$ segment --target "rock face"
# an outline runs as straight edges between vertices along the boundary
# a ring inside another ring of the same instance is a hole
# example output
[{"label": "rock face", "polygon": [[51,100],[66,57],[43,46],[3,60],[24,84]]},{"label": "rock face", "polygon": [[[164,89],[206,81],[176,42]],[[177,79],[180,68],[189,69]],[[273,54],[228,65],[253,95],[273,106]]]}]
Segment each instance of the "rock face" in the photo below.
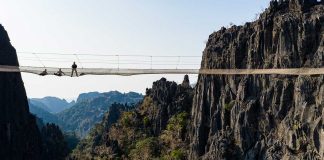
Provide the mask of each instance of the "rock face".
[{"label": "rock face", "polygon": [[[108,135],[110,129],[113,124],[117,123],[123,111],[124,112],[129,110],[133,107],[125,106],[121,104],[113,103],[115,104],[112,104],[109,110],[105,114],[101,122],[97,124],[92,128],[90,133],[89,134],[85,139],[81,140],[77,147],[70,156],[70,159],[90,159],[96,157],[104,157],[106,151],[107,153],[108,151],[107,155],[112,155],[117,154],[118,150],[119,152],[118,146],[116,146],[116,142],[109,139]],[[124,133],[119,133],[122,134]]]},{"label": "rock face", "polygon": [[192,103],[192,88],[185,83],[189,83],[189,79],[187,75],[186,75],[183,83],[179,86],[174,82],[168,81],[164,78],[162,78],[158,81],[154,82],[152,88],[148,90],[147,95],[151,97],[153,101],[156,105],[156,109],[148,110],[148,114],[152,116],[152,121],[154,122],[152,125],[152,129],[155,135],[161,134],[161,131],[165,129],[169,119],[174,115],[181,112],[186,111],[190,112],[190,107]]},{"label": "rock face", "polygon": [[77,147],[70,156],[71,159],[159,159],[187,159],[187,152],[189,144],[188,136],[189,132],[190,112],[192,104],[193,94],[193,88],[190,88],[188,75],[186,76],[183,84],[178,84],[168,81],[164,78],[154,82],[152,88],[146,90],[146,94],[142,102],[130,108],[119,104],[114,104],[105,115],[101,123],[92,128],[88,136],[79,143]]},{"label": "rock face", "polygon": [[[190,140],[190,159],[320,159],[324,159],[324,76],[295,76],[273,75],[238,76],[221,76],[199,75],[193,102],[192,115],[192,126]],[[255,22],[247,23],[243,26],[234,26],[228,29],[223,28],[219,31],[210,35],[203,56],[201,68],[205,69],[212,68],[286,68],[313,67],[323,67],[324,49],[324,3],[313,0],[287,0],[285,1],[272,1],[270,6]]]},{"label": "rock face", "polygon": [[[41,159],[41,136],[39,131],[36,125],[36,121],[34,116],[29,113],[28,104],[25,90],[22,79],[20,73],[0,73],[0,133],[0,155],[1,159],[9,160],[14,159]],[[10,65],[19,66],[18,62],[16,52],[14,48],[11,44],[7,33],[2,25],[0,25],[0,65]]]}]

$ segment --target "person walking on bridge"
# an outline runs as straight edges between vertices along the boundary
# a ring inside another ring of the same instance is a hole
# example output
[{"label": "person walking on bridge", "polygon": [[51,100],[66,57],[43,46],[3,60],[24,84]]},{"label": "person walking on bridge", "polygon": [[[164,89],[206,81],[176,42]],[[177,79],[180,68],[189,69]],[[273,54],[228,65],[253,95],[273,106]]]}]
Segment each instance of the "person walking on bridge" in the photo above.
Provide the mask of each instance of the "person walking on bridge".
[{"label": "person walking on bridge", "polygon": [[75,72],[75,73],[78,78],[77,67],[77,66],[75,62],[73,62],[72,69],[71,77],[72,77],[74,72]]}]

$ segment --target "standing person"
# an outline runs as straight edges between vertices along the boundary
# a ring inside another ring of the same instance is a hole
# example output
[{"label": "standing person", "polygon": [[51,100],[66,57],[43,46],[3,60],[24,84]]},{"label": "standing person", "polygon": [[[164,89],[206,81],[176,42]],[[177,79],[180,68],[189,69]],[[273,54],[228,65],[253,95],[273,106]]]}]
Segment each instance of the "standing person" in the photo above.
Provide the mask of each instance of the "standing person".
[{"label": "standing person", "polygon": [[75,62],[73,62],[72,69],[71,77],[72,77],[74,72],[75,72],[77,77],[78,77],[77,68],[77,66]]}]

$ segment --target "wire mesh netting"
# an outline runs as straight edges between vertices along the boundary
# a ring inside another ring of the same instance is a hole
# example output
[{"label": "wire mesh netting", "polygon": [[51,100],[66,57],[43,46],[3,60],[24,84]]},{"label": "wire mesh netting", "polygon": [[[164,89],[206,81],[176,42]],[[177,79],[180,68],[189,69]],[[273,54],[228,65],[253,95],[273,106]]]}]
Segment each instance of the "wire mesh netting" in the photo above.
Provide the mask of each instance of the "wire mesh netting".
[{"label": "wire mesh netting", "polygon": [[[94,75],[120,75],[127,76],[143,74],[197,74],[220,75],[246,75],[267,74],[274,74],[297,75],[320,75],[324,74],[324,68],[300,68],[278,69],[199,69],[140,69],[129,69],[107,68],[78,68],[76,73],[73,74],[73,76]],[[25,66],[8,66],[0,65],[0,72],[21,72],[37,74],[43,76],[47,75],[68,76],[72,76],[72,69],[70,68],[41,67]]]},{"label": "wire mesh netting", "polygon": [[78,66],[73,76],[92,75],[122,75],[126,76],[144,74],[198,74],[221,75],[239,75],[262,74],[274,74],[297,75],[319,75],[324,74],[324,68],[300,68],[278,69],[200,69],[201,56],[161,56],[139,55],[126,55],[92,54],[72,54],[50,53],[17,52],[18,58],[20,63],[20,67],[16,66],[8,66],[0,65],[0,72],[20,72],[31,73],[46,76],[44,75],[72,76],[72,71],[71,66],[73,62],[76,62]]},{"label": "wire mesh netting", "polygon": [[21,66],[27,66],[50,67],[55,67],[59,66],[62,68],[66,68],[71,66],[72,62],[76,62],[80,68],[130,68],[153,69],[181,69],[196,68],[200,68],[201,56],[162,56],[140,55],[131,55],[97,54],[72,54],[50,53],[43,53],[21,52],[17,52],[18,56]]}]

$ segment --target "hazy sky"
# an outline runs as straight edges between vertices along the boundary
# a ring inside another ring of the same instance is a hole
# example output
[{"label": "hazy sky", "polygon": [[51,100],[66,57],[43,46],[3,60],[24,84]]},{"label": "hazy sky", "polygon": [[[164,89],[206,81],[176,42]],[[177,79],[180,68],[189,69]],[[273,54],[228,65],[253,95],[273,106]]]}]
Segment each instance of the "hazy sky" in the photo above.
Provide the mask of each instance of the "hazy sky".
[{"label": "hazy sky", "polygon": [[[31,52],[87,53],[92,54],[135,54],[154,55],[201,56],[209,35],[223,26],[228,26],[231,22],[238,25],[254,19],[256,14],[268,5],[268,0],[142,0],[19,0],[0,0],[0,22],[8,31],[12,44],[18,51]],[[48,76],[44,77],[28,74],[22,74],[28,97],[56,96],[63,98],[76,98],[79,93],[93,91],[103,92],[113,90],[117,90],[123,92],[134,91],[143,93],[147,87],[151,86],[152,82],[162,77],[178,82],[182,81],[183,75],[152,75],[127,77],[113,76],[88,76],[77,78]],[[197,81],[197,75],[190,76],[191,82]]]}]

